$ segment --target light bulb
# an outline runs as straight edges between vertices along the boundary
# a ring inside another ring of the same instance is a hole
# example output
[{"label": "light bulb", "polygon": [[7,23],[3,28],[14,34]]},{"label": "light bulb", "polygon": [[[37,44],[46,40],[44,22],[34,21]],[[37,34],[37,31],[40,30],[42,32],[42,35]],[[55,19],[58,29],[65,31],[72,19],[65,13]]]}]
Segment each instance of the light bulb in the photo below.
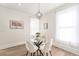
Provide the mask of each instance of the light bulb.
[{"label": "light bulb", "polygon": [[38,16],[41,16],[40,12],[39,14],[38,12]]}]

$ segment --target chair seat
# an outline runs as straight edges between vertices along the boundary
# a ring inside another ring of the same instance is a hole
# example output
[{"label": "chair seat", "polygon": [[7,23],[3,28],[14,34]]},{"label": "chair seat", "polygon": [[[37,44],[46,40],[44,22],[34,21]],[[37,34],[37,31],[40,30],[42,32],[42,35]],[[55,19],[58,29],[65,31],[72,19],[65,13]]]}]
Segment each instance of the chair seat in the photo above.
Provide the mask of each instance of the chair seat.
[{"label": "chair seat", "polygon": [[44,48],[40,50],[44,53],[46,53],[47,56],[49,52],[52,56],[51,51],[52,43],[52,39],[51,39],[49,40],[45,43],[45,44]]},{"label": "chair seat", "polygon": [[42,43],[40,46],[40,50],[43,50],[45,46],[45,43]]},{"label": "chair seat", "polygon": [[26,47],[29,52],[35,52],[38,48],[29,40],[30,41],[26,41]]}]

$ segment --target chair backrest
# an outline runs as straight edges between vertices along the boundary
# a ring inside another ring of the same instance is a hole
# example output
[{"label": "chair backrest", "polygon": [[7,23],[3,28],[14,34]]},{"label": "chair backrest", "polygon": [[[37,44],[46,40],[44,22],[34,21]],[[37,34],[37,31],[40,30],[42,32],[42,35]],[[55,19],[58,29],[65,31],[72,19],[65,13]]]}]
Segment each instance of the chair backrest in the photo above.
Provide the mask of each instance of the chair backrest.
[{"label": "chair backrest", "polygon": [[31,52],[35,52],[37,49],[37,47],[29,40],[26,41],[26,46],[27,50],[29,50]]},{"label": "chair backrest", "polygon": [[44,51],[49,51],[51,49],[52,43],[52,39],[49,40],[49,41],[45,43]]}]

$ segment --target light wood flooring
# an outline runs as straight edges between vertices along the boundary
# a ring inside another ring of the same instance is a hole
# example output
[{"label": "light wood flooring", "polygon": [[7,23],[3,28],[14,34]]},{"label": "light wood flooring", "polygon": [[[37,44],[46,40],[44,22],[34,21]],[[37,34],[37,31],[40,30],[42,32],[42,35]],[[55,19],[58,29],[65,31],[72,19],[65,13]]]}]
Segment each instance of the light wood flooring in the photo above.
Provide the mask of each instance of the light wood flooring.
[{"label": "light wood flooring", "polygon": [[[25,56],[27,51],[27,50],[24,44],[22,45],[21,45],[9,48],[0,50],[0,56]],[[61,49],[54,46],[52,46],[52,55],[55,56],[78,56],[74,54]]]}]

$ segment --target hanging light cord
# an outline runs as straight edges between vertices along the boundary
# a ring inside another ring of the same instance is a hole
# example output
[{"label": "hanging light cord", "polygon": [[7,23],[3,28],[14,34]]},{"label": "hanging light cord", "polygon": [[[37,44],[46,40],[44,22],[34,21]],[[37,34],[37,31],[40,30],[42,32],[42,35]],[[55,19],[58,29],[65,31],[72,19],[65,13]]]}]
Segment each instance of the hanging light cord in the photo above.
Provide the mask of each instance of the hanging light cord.
[{"label": "hanging light cord", "polygon": [[42,16],[42,14],[40,10],[40,3],[38,3],[38,13],[37,11],[36,16],[40,21],[40,19]]},{"label": "hanging light cord", "polygon": [[40,11],[40,2],[39,4],[39,13]]}]

